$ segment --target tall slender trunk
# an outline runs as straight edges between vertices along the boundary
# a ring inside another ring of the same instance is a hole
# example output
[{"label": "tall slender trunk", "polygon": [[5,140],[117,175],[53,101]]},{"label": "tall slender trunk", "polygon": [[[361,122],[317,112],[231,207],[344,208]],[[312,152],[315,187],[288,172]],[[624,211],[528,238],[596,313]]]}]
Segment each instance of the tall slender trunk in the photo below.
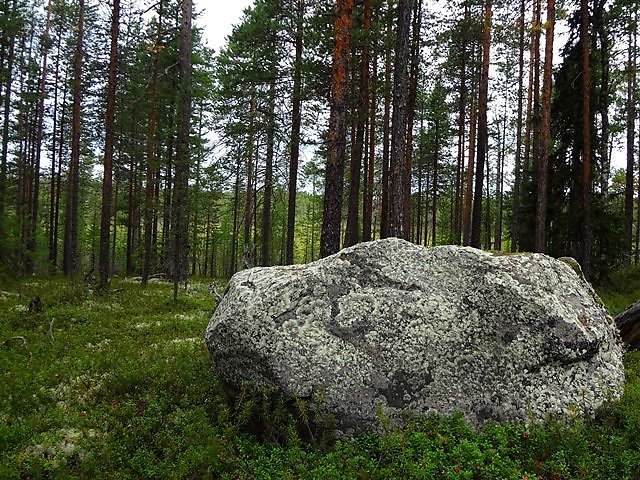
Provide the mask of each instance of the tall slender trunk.
[{"label": "tall slender trunk", "polygon": [[67,109],[67,99],[68,89],[66,85],[68,84],[68,75],[65,75],[61,114],[58,148],[58,166],[55,183],[55,202],[53,218],[53,226],[52,241],[50,255],[51,265],[55,267],[58,263],[58,241],[60,225],[60,205],[62,194],[62,180],[63,158],[66,130],[66,119],[65,112]]},{"label": "tall slender trunk", "polygon": [[149,278],[155,247],[152,241],[155,213],[157,207],[155,203],[155,179],[158,170],[157,159],[157,135],[158,113],[158,91],[159,57],[162,39],[163,11],[163,0],[158,1],[158,14],[155,44],[152,53],[152,62],[149,98],[150,108],[147,129],[147,151],[144,215],[144,256],[142,276],[142,284],[146,285]]},{"label": "tall slender trunk", "polygon": [[34,155],[32,196],[30,200],[31,210],[29,213],[29,222],[27,238],[27,252],[25,266],[25,272],[29,275],[33,273],[35,252],[36,252],[36,237],[38,221],[39,207],[40,175],[41,154],[44,130],[44,106],[45,102],[49,46],[49,35],[51,20],[52,2],[49,0],[47,7],[47,14],[43,38],[44,40],[38,98],[38,103],[36,115],[36,141],[34,147],[35,150]]},{"label": "tall slender trunk", "polygon": [[387,19],[385,41],[385,48],[386,52],[385,59],[384,102],[383,129],[383,150],[381,184],[381,208],[380,237],[385,238],[389,236],[390,184],[390,153],[391,91],[392,69],[392,43],[391,43],[393,28],[393,0],[387,0]]},{"label": "tall slender trunk", "polygon": [[525,38],[525,0],[521,0],[520,5],[520,15],[518,23],[518,29],[519,33],[518,38],[519,51],[518,58],[518,83],[517,106],[516,131],[516,143],[512,208],[511,239],[511,251],[514,252],[519,249],[521,224],[521,206],[522,184],[522,137],[523,123],[522,118],[523,114],[524,78],[524,60]]},{"label": "tall slender trunk", "polygon": [[583,227],[582,269],[586,278],[590,278],[591,270],[591,249],[592,229],[591,206],[591,180],[592,176],[591,153],[591,125],[590,102],[591,85],[590,62],[589,13],[589,0],[581,0],[581,30],[582,56],[581,60],[582,72],[582,138],[583,142],[582,149],[582,158],[583,162],[582,181]]},{"label": "tall slender trunk", "polygon": [[439,155],[439,140],[440,142],[439,122],[436,120],[434,128],[435,130],[435,149],[433,159],[433,171],[432,208],[431,243],[434,247],[437,243],[437,229],[438,191],[438,185],[439,177],[438,179]]},{"label": "tall slender trunk", "polygon": [[275,117],[276,87],[276,79],[274,70],[269,89],[269,110],[268,115],[266,157],[264,192],[262,227],[262,258],[261,265],[266,266],[271,266],[272,230],[272,215],[271,215],[273,191],[273,178],[274,148],[276,129]]},{"label": "tall slender trunk", "polygon": [[371,0],[364,0],[364,19],[363,24],[364,38],[360,62],[359,92],[356,110],[356,129],[355,140],[352,145],[352,155],[350,167],[350,182],[347,219],[345,238],[345,246],[355,245],[359,240],[359,223],[361,172],[363,155],[365,155],[365,128],[367,120],[369,103],[369,79],[370,45],[371,15],[372,17]]},{"label": "tall slender trunk", "polygon": [[462,192],[464,184],[465,129],[467,93],[467,33],[466,29],[469,19],[469,6],[467,1],[465,1],[464,10],[465,8],[464,21],[461,28],[462,40],[460,55],[460,75],[458,109],[458,138],[456,170],[455,191],[455,204],[453,220],[453,232],[454,244],[459,245],[462,241],[463,197]]},{"label": "tall slender trunk", "polygon": [[545,43],[545,52],[542,99],[541,146],[541,153],[538,165],[535,240],[534,251],[546,253],[547,204],[551,127],[551,101],[554,31],[555,21],[555,0],[547,0],[547,11]]},{"label": "tall slender trunk", "polygon": [[[49,266],[49,270],[52,274],[56,268],[57,232],[56,226],[57,220],[56,215],[57,191],[56,187],[57,179],[56,161],[61,162],[58,156],[57,137],[59,112],[58,107],[60,76],[61,44],[62,38],[62,23],[57,30],[56,57],[54,72],[54,91],[52,128],[50,194],[49,217],[49,252],[48,256]],[[62,115],[64,114],[64,103]],[[60,141],[62,144],[62,137]]]},{"label": "tall slender trunk", "polygon": [[[192,191],[193,193],[190,209],[192,213],[191,223],[192,229],[192,240],[190,244],[191,270],[191,275],[195,276],[197,267],[200,262],[199,253],[200,255],[199,226],[200,196],[201,190],[201,174],[203,151],[198,151],[196,155],[195,176],[195,180]],[[200,102],[198,110],[198,123],[197,138],[204,138],[203,127],[204,102]]]},{"label": "tall slender trunk", "polygon": [[110,272],[110,237],[110,231],[113,179],[113,164],[116,94],[118,67],[118,44],[120,13],[120,0],[114,0],[112,9],[110,57],[108,71],[106,115],[104,164],[100,239],[99,258],[99,289],[103,291],[107,289]]},{"label": "tall slender trunk", "polygon": [[170,277],[173,283],[174,302],[177,301],[178,286],[179,282],[186,282],[188,275],[189,242],[188,237],[188,196],[190,137],[192,82],[192,0],[182,0],[178,63],[180,76],[179,89],[178,116],[178,126],[176,140],[176,147],[174,185],[174,196],[172,204],[172,220]]},{"label": "tall slender trunk", "polygon": [[374,186],[375,164],[376,130],[377,100],[377,95],[376,90],[378,70],[377,54],[374,53],[373,57],[371,94],[369,120],[369,147],[367,168],[367,175],[365,193],[363,201],[363,234],[362,238],[364,242],[372,240],[373,236],[372,226],[373,222],[373,208]]},{"label": "tall slender trunk", "polygon": [[252,89],[250,100],[249,111],[248,113],[249,117],[248,134],[246,146],[246,160],[247,164],[245,196],[244,219],[243,246],[243,259],[245,268],[250,268],[254,266],[253,252],[253,248],[251,236],[251,228],[253,223],[254,203],[254,188],[253,184],[254,170],[254,131],[256,108],[255,91]]},{"label": "tall slender trunk", "polygon": [[[135,245],[135,186],[137,174],[136,173],[137,168],[135,155],[131,155],[129,164],[128,181],[127,212],[127,226],[126,249],[126,265],[125,270],[127,275],[132,275],[134,270],[133,261],[133,252]],[[133,146],[129,145],[130,149]]]},{"label": "tall slender trunk", "polygon": [[335,26],[335,43],[333,53],[332,84],[331,89],[331,109],[329,123],[328,156],[326,165],[323,220],[320,244],[320,257],[325,257],[338,251],[340,247],[340,238],[343,184],[344,160],[346,137],[346,121],[349,56],[351,48],[351,35],[353,0],[337,0]]},{"label": "tall slender trunk", "polygon": [[231,237],[231,248],[230,263],[228,275],[230,278],[237,270],[237,260],[238,254],[237,250],[239,227],[238,225],[239,221],[239,214],[240,208],[239,204],[240,200],[241,178],[241,160],[240,155],[238,152],[236,161],[235,170],[234,200],[233,215],[233,229]]},{"label": "tall slender trunk", "polygon": [[[8,156],[9,134],[13,75],[13,70],[15,51],[15,43],[16,39],[12,39],[9,43],[6,66],[6,79],[4,97],[3,113],[2,136],[2,146],[0,162],[0,234],[4,228],[4,222],[1,220],[5,213],[7,185],[7,164]],[[11,12],[11,16],[14,17],[17,9],[17,0],[13,0]]]},{"label": "tall slender trunk", "polygon": [[304,30],[304,22],[305,0],[297,0],[297,6],[295,44],[295,56],[293,78],[292,111],[292,125],[290,147],[289,178],[288,193],[287,226],[285,264],[294,264],[295,220],[298,168],[299,164],[300,133],[301,125],[302,81],[302,61]]},{"label": "tall slender trunk", "polygon": [[484,172],[485,163],[487,158],[487,151],[486,151],[488,135],[487,120],[488,86],[490,51],[491,32],[492,12],[492,0],[487,0],[485,4],[483,36],[483,58],[481,75],[479,87],[477,151],[477,155],[475,185],[471,234],[471,246],[478,248],[481,246],[481,229],[482,203]]},{"label": "tall slender trunk", "polygon": [[[627,143],[626,156],[627,154],[626,175],[625,202],[625,254],[624,261],[625,265],[629,265],[632,257],[633,235],[634,163],[635,129],[636,121],[636,74],[637,62],[635,53],[637,45],[637,33],[630,31],[628,37],[627,82],[627,98],[626,113]],[[637,20],[637,3],[635,7],[636,18]]]},{"label": "tall slender trunk", "polygon": [[82,75],[84,31],[84,11],[85,5],[84,0],[79,0],[77,35],[74,59],[73,95],[72,116],[72,128],[71,151],[68,180],[68,192],[66,204],[66,210],[64,245],[64,274],[73,278],[81,269],[80,260],[78,229],[79,184],[81,117],[82,83]]},{"label": "tall slender trunk", "polygon": [[[472,217],[473,184],[475,165],[475,155],[477,120],[477,110],[476,83],[474,79],[471,95],[470,116],[469,122],[470,124],[469,136],[468,161],[466,172],[465,189],[465,202],[463,214],[463,244],[467,246],[471,245]],[[478,74],[474,73],[474,77]]]},{"label": "tall slender trunk", "polygon": [[409,59],[409,35],[411,20],[411,0],[399,0],[397,8],[398,15],[394,65],[393,103],[391,149],[391,173],[390,177],[391,191],[391,205],[389,221],[389,234],[399,238],[408,239],[410,233],[406,228],[407,223],[405,217],[410,213],[406,211],[405,194],[408,187],[405,182],[408,157],[407,159],[406,137],[408,110],[408,90],[407,71]]},{"label": "tall slender trunk", "polygon": [[506,151],[507,112],[507,99],[505,98],[504,108],[502,122],[502,131],[498,125],[499,135],[499,145],[496,182],[497,186],[496,192],[498,204],[498,213],[496,217],[495,235],[494,242],[494,248],[497,252],[502,250],[502,239],[504,212],[504,171]]},{"label": "tall slender trunk", "polygon": [[403,175],[403,182],[405,186],[404,195],[404,202],[405,222],[404,229],[409,237],[411,230],[411,198],[412,176],[413,150],[413,127],[415,116],[415,111],[418,81],[420,73],[421,45],[421,40],[422,0],[414,0],[413,15],[412,36],[410,48],[410,67],[408,87],[407,112],[406,160]]},{"label": "tall slender trunk", "polygon": [[609,181],[611,174],[611,161],[609,153],[610,123],[609,116],[609,112],[611,100],[610,87],[610,67],[611,45],[609,37],[609,28],[604,18],[604,7],[605,1],[598,2],[595,8],[598,20],[593,22],[595,31],[600,42],[600,53],[599,57],[600,63],[600,88],[598,106],[598,111],[601,119],[600,123],[601,139],[599,143],[599,154],[601,166],[600,183],[601,192],[604,197],[608,196]]}]

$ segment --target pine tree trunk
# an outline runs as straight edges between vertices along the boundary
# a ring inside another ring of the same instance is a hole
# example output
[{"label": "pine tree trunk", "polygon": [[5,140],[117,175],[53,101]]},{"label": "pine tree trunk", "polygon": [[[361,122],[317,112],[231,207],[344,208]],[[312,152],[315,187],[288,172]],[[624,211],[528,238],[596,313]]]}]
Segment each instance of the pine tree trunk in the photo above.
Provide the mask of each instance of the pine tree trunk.
[{"label": "pine tree trunk", "polygon": [[[60,79],[60,65],[62,33],[62,23],[57,30],[56,54],[56,58],[54,70],[54,84],[52,128],[51,163],[49,218],[49,243],[48,250],[49,272],[54,273],[56,269],[57,243],[57,230],[56,225],[57,221],[56,214],[57,193],[56,184],[61,168],[56,171],[56,162],[61,160],[61,155],[58,156],[57,136],[59,115],[58,106]],[[60,139],[61,144],[63,139]]]},{"label": "pine tree trunk", "polygon": [[244,217],[243,248],[243,258],[244,268],[250,268],[254,266],[253,248],[251,234],[253,222],[254,206],[254,136],[254,130],[256,111],[255,91],[252,90],[250,99],[248,134],[246,145],[246,160],[247,164],[245,196]]},{"label": "pine tree trunk", "polygon": [[602,195],[606,198],[608,194],[609,182],[611,174],[611,161],[609,153],[610,123],[609,114],[611,99],[610,86],[610,58],[611,54],[610,29],[604,16],[608,14],[604,9],[605,0],[596,3],[593,22],[597,37],[600,41],[599,67],[600,75],[600,90],[598,95],[599,99],[597,103],[600,120],[600,124],[601,138],[599,142],[599,161],[601,165],[600,180],[600,188]]},{"label": "pine tree trunk", "polygon": [[174,182],[174,193],[172,205],[172,220],[170,277],[174,286],[174,302],[177,301],[178,283],[187,281],[188,275],[188,259],[189,255],[188,234],[188,194],[190,137],[192,82],[192,65],[191,60],[193,48],[192,43],[192,0],[182,0],[178,63],[180,76],[178,111],[178,127],[176,139],[176,148]]},{"label": "pine tree trunk", "polygon": [[239,153],[236,161],[235,176],[236,178],[234,188],[233,220],[233,230],[231,238],[231,248],[230,263],[228,275],[230,278],[237,270],[237,259],[238,255],[237,248],[239,229],[238,223],[239,223],[240,208],[239,203],[240,203],[241,173],[241,161]]},{"label": "pine tree trunk", "polygon": [[64,246],[64,274],[73,278],[80,270],[79,234],[78,227],[80,149],[82,84],[82,75],[84,31],[84,0],[79,1],[76,47],[74,59],[73,96],[72,115],[72,127],[71,150],[68,179],[68,192],[65,211],[66,211]]},{"label": "pine tree trunk", "polygon": [[360,230],[359,226],[360,194],[362,160],[365,153],[365,129],[369,108],[369,74],[370,52],[371,8],[371,0],[364,0],[364,19],[363,23],[364,37],[362,52],[360,59],[360,75],[358,88],[359,92],[356,110],[356,128],[355,141],[352,145],[352,155],[350,167],[350,181],[347,220],[344,246],[350,246],[358,243]]},{"label": "pine tree trunk", "polygon": [[407,223],[405,217],[410,213],[406,211],[405,195],[408,187],[406,183],[407,155],[406,136],[408,111],[408,86],[407,71],[409,60],[409,36],[411,20],[411,0],[399,0],[397,10],[398,14],[394,64],[393,107],[392,120],[390,182],[391,205],[389,220],[389,235],[407,240],[410,232],[406,230]]},{"label": "pine tree trunk", "polygon": [[34,144],[34,148],[32,176],[32,183],[30,203],[31,207],[29,214],[29,221],[26,245],[27,249],[25,267],[25,273],[29,275],[33,274],[34,264],[34,259],[36,251],[36,239],[39,210],[40,172],[41,157],[44,129],[44,107],[46,92],[47,71],[48,67],[49,37],[51,18],[52,5],[51,0],[49,0],[47,7],[47,14],[43,39],[43,46],[41,70],[41,75],[38,94],[38,103],[36,115],[36,140]]},{"label": "pine tree trunk", "polygon": [[407,128],[406,151],[406,160],[403,174],[404,192],[404,202],[405,222],[404,229],[409,237],[412,230],[411,225],[411,197],[413,150],[413,126],[415,117],[415,113],[418,85],[420,70],[421,50],[422,0],[414,0],[412,35],[410,50],[411,49],[410,55],[411,59],[410,65],[409,88],[407,103]]},{"label": "pine tree trunk", "polygon": [[[6,75],[3,110],[2,139],[2,148],[0,162],[0,235],[4,227],[4,222],[2,221],[4,216],[7,198],[7,177],[9,136],[9,132],[11,105],[15,49],[16,38],[12,38],[8,47],[5,71]],[[17,9],[17,0],[12,1],[11,18],[15,16]],[[7,1],[5,4],[8,7]]]},{"label": "pine tree trunk", "polygon": [[515,252],[519,249],[520,241],[521,218],[522,172],[522,133],[523,127],[522,118],[523,114],[524,78],[524,60],[525,38],[525,0],[521,0],[520,7],[520,16],[518,24],[519,33],[518,38],[519,51],[518,58],[518,83],[517,106],[516,131],[516,143],[512,208],[511,239],[511,252]]},{"label": "pine tree trunk", "polygon": [[105,133],[104,168],[103,178],[99,260],[99,289],[103,291],[107,290],[110,271],[110,261],[109,257],[110,249],[110,228],[113,182],[112,178],[114,143],[115,115],[116,96],[118,65],[118,44],[120,13],[120,0],[114,0],[111,21],[111,36],[110,57],[108,71],[106,118]]},{"label": "pine tree trunk", "polygon": [[383,137],[383,150],[381,184],[381,208],[380,237],[385,238],[389,236],[390,192],[390,154],[391,90],[392,68],[392,45],[391,41],[393,33],[392,27],[393,23],[393,4],[392,0],[387,0],[387,14],[386,35],[385,39],[386,43],[384,93]]},{"label": "pine tree trunk", "polygon": [[455,189],[455,204],[453,220],[453,232],[454,244],[459,245],[462,241],[463,205],[464,168],[465,146],[465,130],[467,91],[467,36],[466,28],[469,18],[469,6],[467,1],[465,1],[464,10],[465,8],[462,36],[462,42],[460,54],[460,75],[458,107],[458,138]]},{"label": "pine tree trunk", "polygon": [[154,247],[152,240],[154,224],[154,219],[156,215],[155,190],[155,178],[158,170],[157,159],[157,135],[158,113],[158,91],[159,57],[162,42],[163,8],[163,0],[158,1],[158,14],[155,44],[152,51],[152,62],[149,98],[150,108],[147,130],[147,148],[144,217],[144,255],[142,277],[142,284],[146,285],[150,276]]},{"label": "pine tree trunk", "polygon": [[375,166],[376,130],[377,102],[377,97],[376,90],[378,70],[377,69],[377,54],[374,53],[373,58],[370,109],[368,124],[369,124],[369,147],[367,167],[367,175],[365,193],[363,201],[363,234],[362,238],[365,243],[373,239],[373,232],[372,228],[373,222],[373,206]]},{"label": "pine tree trunk", "polygon": [[487,151],[486,151],[488,135],[487,117],[488,91],[488,83],[490,52],[492,9],[492,0],[487,0],[485,4],[483,36],[483,52],[482,56],[483,60],[479,88],[477,150],[477,154],[475,184],[471,234],[471,246],[477,248],[481,248],[481,233],[482,201],[485,163],[487,159]]},{"label": "pine tree trunk", "polygon": [[58,241],[60,225],[60,205],[62,194],[62,178],[63,156],[65,140],[65,135],[66,119],[65,112],[67,109],[68,75],[65,76],[62,105],[60,115],[61,118],[60,123],[58,149],[58,166],[55,184],[55,201],[53,217],[53,225],[52,242],[50,250],[50,259],[52,267],[56,267],[58,263]]},{"label": "pine tree trunk", "polygon": [[435,149],[433,163],[432,207],[431,216],[432,214],[431,227],[431,245],[436,247],[437,241],[437,221],[438,199],[438,184],[439,180],[438,176],[439,158],[439,144],[440,140],[439,135],[439,125],[437,119],[434,126],[435,132]]},{"label": "pine tree trunk", "polygon": [[293,81],[292,110],[292,125],[290,147],[289,179],[288,192],[287,227],[285,264],[294,264],[295,220],[297,188],[297,183],[299,159],[301,120],[302,86],[302,62],[304,27],[305,0],[297,0],[297,5],[298,9],[296,19],[295,50],[295,55]]},{"label": "pine tree trunk", "polygon": [[273,180],[274,148],[276,129],[275,112],[276,92],[276,83],[275,72],[273,72],[274,76],[270,81],[269,92],[269,107],[267,133],[265,177],[262,225],[262,257],[261,266],[271,266],[272,226],[272,215],[271,215],[273,191]]},{"label": "pine tree trunk", "polygon": [[583,139],[582,154],[583,165],[582,178],[583,227],[582,252],[582,269],[587,280],[591,273],[591,247],[592,229],[591,206],[591,181],[592,177],[591,152],[591,130],[590,97],[591,90],[589,20],[589,0],[581,0],[581,29],[582,57],[581,61],[582,71],[582,134]]},{"label": "pine tree trunk", "polygon": [[[627,84],[626,127],[627,131],[626,168],[625,211],[625,251],[624,264],[629,265],[632,257],[633,239],[634,177],[634,156],[636,113],[636,74],[637,62],[635,54],[637,45],[637,35],[635,31],[629,32],[628,39]],[[636,18],[637,16],[637,4],[636,6]]]},{"label": "pine tree trunk", "polygon": [[465,190],[465,202],[463,214],[463,245],[467,246],[471,245],[472,217],[473,181],[474,177],[476,136],[477,124],[477,112],[476,83],[474,79],[471,95],[469,140],[468,155],[468,162],[466,171]]},{"label": "pine tree trunk", "polygon": [[337,252],[340,247],[340,238],[342,203],[344,162],[347,123],[346,125],[347,95],[349,64],[349,56],[351,48],[351,33],[353,0],[337,0],[336,9],[335,32],[335,43],[333,53],[332,84],[331,89],[331,108],[329,124],[328,145],[328,155],[325,176],[324,210],[320,246],[320,256],[325,257]]},{"label": "pine tree trunk", "polygon": [[547,0],[547,12],[545,42],[545,52],[542,99],[541,146],[541,153],[538,165],[537,184],[536,222],[534,250],[537,252],[546,253],[546,242],[548,182],[551,133],[551,101],[554,35],[555,17],[555,0]]}]

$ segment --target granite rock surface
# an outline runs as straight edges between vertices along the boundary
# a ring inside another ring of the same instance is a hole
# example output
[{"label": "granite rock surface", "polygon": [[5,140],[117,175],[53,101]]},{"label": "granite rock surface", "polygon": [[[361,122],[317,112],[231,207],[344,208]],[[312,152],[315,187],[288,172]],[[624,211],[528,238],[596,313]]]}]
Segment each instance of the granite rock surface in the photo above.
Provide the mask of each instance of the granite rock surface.
[{"label": "granite rock surface", "polygon": [[620,395],[624,386],[623,349],[615,327],[588,283],[568,264],[541,254],[497,255],[466,247],[442,246],[427,249],[395,238],[360,244],[308,265],[246,269],[234,275],[206,330],[206,340],[217,373],[231,396],[244,388],[255,392],[272,391],[314,403],[334,418],[337,431],[348,435],[379,430],[381,414],[397,427],[413,416],[432,413],[449,414],[459,410],[475,426],[490,421],[540,421],[551,415],[591,414],[604,402]]}]

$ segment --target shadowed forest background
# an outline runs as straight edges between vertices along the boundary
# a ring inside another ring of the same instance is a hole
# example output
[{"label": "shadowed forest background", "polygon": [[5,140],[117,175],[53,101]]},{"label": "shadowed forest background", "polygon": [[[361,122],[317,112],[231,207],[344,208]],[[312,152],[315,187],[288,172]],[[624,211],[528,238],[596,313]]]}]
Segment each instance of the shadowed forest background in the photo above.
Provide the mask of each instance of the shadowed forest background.
[{"label": "shadowed forest background", "polygon": [[591,280],[603,279],[614,268],[638,261],[639,248],[637,144],[637,1],[553,2],[362,0],[257,0],[242,18],[220,52],[203,45],[198,16],[190,1],[124,2],[3,0],[0,51],[1,164],[0,177],[0,268],[9,276],[62,271],[69,276],[93,272],[103,289],[112,275],[167,275],[176,283],[190,276],[226,277],[247,266],[308,262],[360,241],[395,235],[425,245],[452,243],[505,251],[536,251],[576,257]]}]

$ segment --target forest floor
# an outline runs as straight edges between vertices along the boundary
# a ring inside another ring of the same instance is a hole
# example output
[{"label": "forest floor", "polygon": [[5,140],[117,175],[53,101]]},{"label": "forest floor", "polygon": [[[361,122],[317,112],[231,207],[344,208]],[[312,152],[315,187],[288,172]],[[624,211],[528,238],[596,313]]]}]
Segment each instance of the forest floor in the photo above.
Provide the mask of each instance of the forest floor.
[{"label": "forest floor", "polygon": [[[115,279],[108,294],[99,295],[86,286],[72,285],[62,277],[0,282],[0,478],[66,478],[363,479],[640,479],[640,352],[626,354],[627,389],[621,400],[606,406],[596,419],[576,418],[573,422],[551,421],[541,426],[506,425],[489,427],[479,434],[467,426],[460,417],[423,419],[402,431],[313,446],[300,440],[290,420],[282,419],[280,442],[261,442],[241,430],[248,415],[232,415],[211,368],[202,337],[215,303],[205,283],[192,282],[174,305],[170,284],[160,283],[143,288],[139,283]],[[613,276],[599,293],[612,310],[618,311],[640,296],[640,269]],[[249,411],[257,406],[247,402],[239,411]]]}]

